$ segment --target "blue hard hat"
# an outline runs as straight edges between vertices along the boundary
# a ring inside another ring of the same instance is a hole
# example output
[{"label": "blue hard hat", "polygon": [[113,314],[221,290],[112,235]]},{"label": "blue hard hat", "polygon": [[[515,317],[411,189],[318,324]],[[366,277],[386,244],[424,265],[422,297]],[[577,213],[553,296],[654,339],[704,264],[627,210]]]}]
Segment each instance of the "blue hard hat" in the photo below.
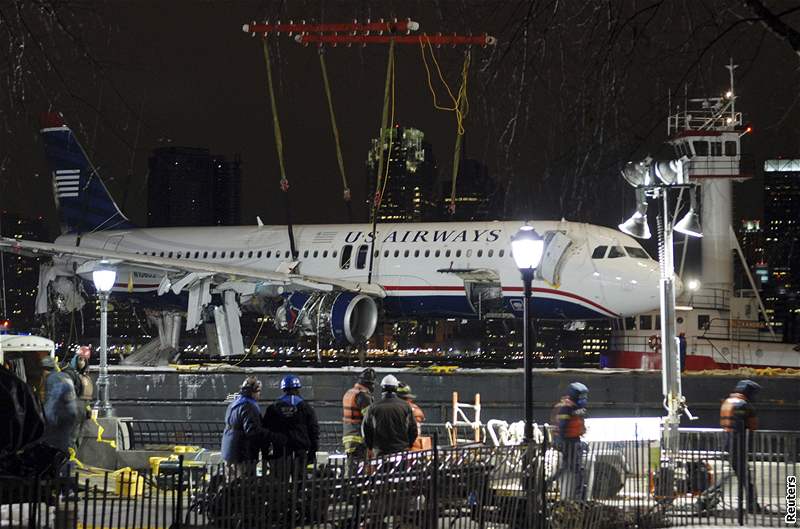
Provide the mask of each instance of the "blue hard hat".
[{"label": "blue hard hat", "polygon": [[579,382],[574,382],[569,385],[568,390],[568,396],[574,400],[580,398],[586,398],[589,390],[587,386]]},{"label": "blue hard hat", "polygon": [[280,386],[282,390],[299,389],[302,387],[299,377],[292,375],[287,375],[281,380],[281,384]]}]

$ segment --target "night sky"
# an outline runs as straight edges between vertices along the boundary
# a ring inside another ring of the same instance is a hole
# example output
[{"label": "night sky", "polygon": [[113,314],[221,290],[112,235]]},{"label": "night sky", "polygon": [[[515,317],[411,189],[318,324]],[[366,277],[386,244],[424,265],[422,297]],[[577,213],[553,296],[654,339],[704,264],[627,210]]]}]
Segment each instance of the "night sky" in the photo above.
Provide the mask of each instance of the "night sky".
[{"label": "night sky", "polygon": [[[241,32],[241,25],[254,19],[336,21],[412,17],[428,32],[488,32],[500,40],[495,49],[474,49],[469,83],[470,111],[466,121],[466,156],[486,161],[491,174],[507,187],[506,216],[578,220],[613,225],[631,214],[634,194],[617,175],[623,162],[656,151],[666,135],[667,98],[680,99],[687,84],[689,96],[716,95],[727,89],[726,63],[731,55],[741,66],[737,72],[738,107],[755,130],[742,144],[760,168],[765,158],[800,156],[800,59],[791,47],[756,23],[741,20],[752,15],[740,2],[636,2],[493,2],[489,1],[347,2],[207,2],[203,1],[63,2],[72,7],[57,17],[0,2],[0,71],[3,75],[0,99],[0,208],[29,215],[45,215],[53,232],[57,231],[50,184],[38,137],[38,113],[49,108],[63,112],[67,123],[74,127],[121,207],[136,223],[145,223],[147,159],[153,148],[169,145],[208,147],[217,154],[241,154],[244,163],[242,222],[284,223],[284,219],[261,42]],[[283,35],[272,38],[294,222],[345,222],[347,218],[315,47],[302,47]],[[380,123],[387,47],[374,45],[325,49],[357,221],[367,217],[364,201],[366,153]],[[418,46],[402,46],[397,52],[396,123],[421,129],[432,144],[442,179],[450,173],[455,127],[453,114],[434,110]],[[760,215],[760,179],[738,186],[737,214],[746,218]],[[449,82],[455,89],[464,50],[444,48],[435,50]],[[800,11],[793,11],[783,21],[800,29]],[[775,13],[793,6],[787,2],[766,2]]]}]

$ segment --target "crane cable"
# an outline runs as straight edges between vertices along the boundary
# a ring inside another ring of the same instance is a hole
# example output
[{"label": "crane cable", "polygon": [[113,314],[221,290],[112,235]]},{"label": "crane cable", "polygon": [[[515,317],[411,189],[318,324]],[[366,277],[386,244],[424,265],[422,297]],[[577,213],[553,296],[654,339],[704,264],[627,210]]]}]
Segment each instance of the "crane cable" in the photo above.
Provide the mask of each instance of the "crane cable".
[{"label": "crane cable", "polygon": [[283,146],[282,137],[274,89],[272,71],[268,42],[265,37],[262,41],[267,73],[268,88],[271,106],[275,141],[280,171],[280,188],[284,192],[286,209],[287,225],[292,259],[296,258],[298,254],[296,249],[291,218],[291,209],[289,197],[289,182],[286,175],[283,153]]},{"label": "crane cable", "polygon": [[325,92],[331,121],[331,125],[335,142],[336,152],[339,169],[342,180],[343,192],[343,198],[347,208],[348,218],[348,222],[352,223],[352,216],[351,193],[347,179],[340,143],[340,138],[333,105],[332,96],[327,71],[324,49],[320,46],[319,51],[319,58]]},{"label": "crane cable", "polygon": [[393,127],[388,127],[388,144],[386,160],[384,156],[383,141],[384,132],[387,128],[387,122],[390,118],[391,111],[391,123],[394,124],[395,114],[395,42],[393,38],[390,42],[388,57],[381,125],[378,142],[379,152],[379,161],[376,173],[376,181],[375,194],[371,211],[372,220],[369,267],[367,283],[371,283],[374,263],[374,252],[378,214],[385,190],[389,174],[389,162],[393,141]]},{"label": "crane cable", "polygon": [[[469,111],[469,106],[467,92],[468,73],[471,60],[471,50],[467,47],[461,73],[461,83],[456,97],[453,93],[445,79],[435,55],[428,35],[419,37],[421,54],[426,72],[426,76],[428,87],[432,95],[434,107],[438,110],[454,112],[456,119],[456,137],[454,149],[452,172],[450,203],[448,207],[451,216],[455,213],[456,186],[461,157],[462,139],[465,132],[464,121]],[[426,56],[426,44],[431,56],[432,62],[436,68],[439,79],[444,86],[450,99],[453,103],[453,107],[441,106],[437,100],[437,95],[432,83],[430,69]]]}]

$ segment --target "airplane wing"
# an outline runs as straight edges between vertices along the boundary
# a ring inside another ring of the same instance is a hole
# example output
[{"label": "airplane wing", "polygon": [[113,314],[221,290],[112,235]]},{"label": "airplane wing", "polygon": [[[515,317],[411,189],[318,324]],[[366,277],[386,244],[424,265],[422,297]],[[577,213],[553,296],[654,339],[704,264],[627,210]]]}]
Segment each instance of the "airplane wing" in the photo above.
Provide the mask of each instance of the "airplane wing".
[{"label": "airplane wing", "polygon": [[100,260],[106,260],[112,264],[126,264],[162,272],[168,276],[173,288],[188,285],[199,279],[213,277],[215,284],[242,282],[263,285],[263,284],[322,291],[347,291],[382,298],[387,294],[380,285],[309,275],[299,274],[288,271],[259,271],[239,266],[235,266],[151,256],[108,250],[58,245],[51,243],[4,238],[0,238],[0,251],[8,251],[31,256],[46,256],[67,257],[79,263],[78,273],[91,272],[98,265]]}]

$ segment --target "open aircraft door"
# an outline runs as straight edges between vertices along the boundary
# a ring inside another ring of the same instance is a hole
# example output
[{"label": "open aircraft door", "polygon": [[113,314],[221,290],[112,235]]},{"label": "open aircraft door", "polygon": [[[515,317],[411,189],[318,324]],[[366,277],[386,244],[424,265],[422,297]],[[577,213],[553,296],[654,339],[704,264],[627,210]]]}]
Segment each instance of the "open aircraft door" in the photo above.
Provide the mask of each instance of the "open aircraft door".
[{"label": "open aircraft door", "polygon": [[541,263],[538,269],[539,276],[549,283],[556,286],[560,284],[560,271],[567,254],[567,251],[573,242],[567,235],[560,231],[549,231],[544,234],[545,242],[545,248]]}]

